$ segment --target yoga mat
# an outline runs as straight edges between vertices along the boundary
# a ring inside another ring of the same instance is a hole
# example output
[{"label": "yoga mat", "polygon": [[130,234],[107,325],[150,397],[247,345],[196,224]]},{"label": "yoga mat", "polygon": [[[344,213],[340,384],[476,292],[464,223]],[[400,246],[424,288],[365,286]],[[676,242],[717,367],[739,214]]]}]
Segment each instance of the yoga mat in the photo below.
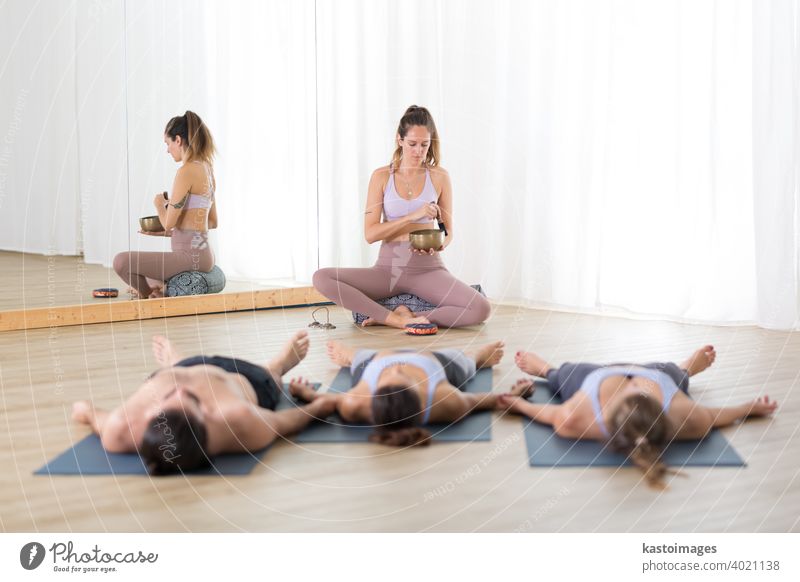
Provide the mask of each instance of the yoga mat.
[{"label": "yoga mat", "polygon": [[[557,435],[550,426],[535,422],[527,418],[523,418],[525,436],[530,466],[543,467],[634,466],[623,454],[607,449],[606,442],[568,439]],[[667,448],[662,457],[663,462],[671,466],[746,466],[743,461],[719,430],[713,430],[703,440],[675,441]],[[531,401],[538,404],[552,403],[560,405],[561,399],[553,397],[546,383],[538,383]]]},{"label": "yoga mat", "polygon": [[[339,442],[343,443],[368,442],[368,437],[373,431],[372,426],[347,424],[335,413],[325,421],[313,423],[291,440],[300,443],[318,443]],[[449,424],[429,424],[425,426],[432,434],[434,440],[442,442],[483,441],[491,441],[491,411],[481,411],[472,414],[455,423]],[[490,392],[492,385],[492,369],[479,370],[465,388],[465,392],[475,393]],[[342,368],[332,383],[329,392],[347,392],[352,386],[351,377],[349,368]],[[288,406],[297,406],[287,400],[279,405],[278,409]]]},{"label": "yoga mat", "polygon": [[[134,453],[107,453],[103,448],[97,435],[91,434],[37,470],[34,475],[147,475],[147,470],[139,455]],[[227,454],[211,458],[211,466],[191,473],[191,475],[247,475],[258,463],[268,447],[255,453]]]}]

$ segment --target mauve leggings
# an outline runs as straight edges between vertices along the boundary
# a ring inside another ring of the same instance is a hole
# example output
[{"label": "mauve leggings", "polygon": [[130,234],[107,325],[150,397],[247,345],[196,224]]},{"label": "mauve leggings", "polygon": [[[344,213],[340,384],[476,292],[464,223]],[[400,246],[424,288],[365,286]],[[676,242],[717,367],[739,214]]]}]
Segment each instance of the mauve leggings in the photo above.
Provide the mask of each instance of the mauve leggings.
[{"label": "mauve leggings", "polygon": [[165,282],[171,277],[183,271],[194,271],[209,272],[214,266],[215,262],[213,253],[208,242],[207,232],[173,229],[171,239],[172,253],[156,252],[141,252],[137,251],[120,253],[115,256],[113,263],[114,270],[125,282],[137,291],[140,297],[147,298],[152,290],[146,278]]},{"label": "mauve leggings", "polygon": [[339,305],[349,310],[365,314],[383,324],[390,311],[374,301],[402,293],[411,293],[437,306],[431,311],[418,314],[443,327],[456,327],[477,324],[487,319],[491,309],[488,300],[472,288],[456,279],[445,267],[438,253],[433,255],[418,255],[412,253],[408,242],[386,242],[381,245],[379,256],[375,265],[369,268],[322,268],[313,275],[313,284],[318,291]]}]

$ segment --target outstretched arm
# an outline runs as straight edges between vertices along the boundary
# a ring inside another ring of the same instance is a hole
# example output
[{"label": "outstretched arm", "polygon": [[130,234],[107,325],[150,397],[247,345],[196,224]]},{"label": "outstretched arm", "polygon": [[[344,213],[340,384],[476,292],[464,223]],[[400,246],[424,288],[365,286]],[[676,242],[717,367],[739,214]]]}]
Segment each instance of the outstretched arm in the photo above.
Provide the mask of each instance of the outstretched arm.
[{"label": "outstretched arm", "polygon": [[683,420],[678,422],[676,433],[679,438],[702,438],[714,428],[729,426],[739,421],[752,417],[768,416],[777,409],[777,402],[765,395],[746,403],[737,406],[727,407],[708,407],[697,404],[688,399],[689,405],[682,399],[677,403],[677,413],[685,411]]},{"label": "outstretched arm", "polygon": [[459,390],[454,386],[448,383],[442,383],[436,387],[436,396],[431,409],[430,422],[455,422],[474,412],[484,410],[493,410],[497,406],[499,395],[494,393],[466,393]]},{"label": "outstretched arm", "polygon": [[135,444],[132,439],[130,428],[121,416],[121,409],[110,411],[95,407],[90,401],[83,400],[73,403],[72,416],[74,421],[87,425],[100,437],[103,447],[109,452],[116,453],[131,452],[135,451]]},{"label": "outstretched arm", "polygon": [[336,410],[336,400],[320,395],[307,405],[290,409],[278,411],[257,408],[254,416],[242,430],[241,441],[248,450],[257,450],[265,447],[273,442],[276,438],[286,436],[300,431],[314,420],[326,418]]}]

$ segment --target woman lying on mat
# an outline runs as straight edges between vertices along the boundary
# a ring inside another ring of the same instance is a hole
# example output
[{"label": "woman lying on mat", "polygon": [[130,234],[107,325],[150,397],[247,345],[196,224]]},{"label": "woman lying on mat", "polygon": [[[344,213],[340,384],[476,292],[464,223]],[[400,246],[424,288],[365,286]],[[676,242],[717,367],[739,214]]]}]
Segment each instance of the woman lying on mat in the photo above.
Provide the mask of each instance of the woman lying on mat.
[{"label": "woman lying on mat", "polygon": [[260,450],[279,437],[299,431],[315,418],[323,418],[335,412],[336,400],[331,398],[318,398],[306,406],[275,412],[282,385],[281,376],[296,366],[307,355],[309,344],[307,332],[301,331],[288,341],[279,354],[264,366],[220,356],[209,357],[199,356],[183,359],[167,339],[156,335],[153,339],[153,354],[162,368],[156,372],[121,406],[110,412],[96,408],[88,401],[78,401],[73,406],[73,419],[89,426],[99,435],[104,448],[111,453],[139,452],[152,475],[191,471],[209,465],[209,457],[220,454]]},{"label": "woman lying on mat", "polygon": [[707,369],[717,357],[713,346],[708,345],[698,350],[679,366],[674,363],[618,364],[605,366],[583,363],[567,363],[556,369],[532,352],[517,352],[516,363],[523,372],[546,379],[552,392],[563,400],[563,404],[535,404],[527,401],[535,387],[531,379],[518,380],[512,393],[498,398],[498,407],[522,414],[538,422],[552,425],[556,433],[567,438],[609,440],[613,447],[627,454],[633,463],[642,469],[649,485],[663,488],[663,478],[669,468],[659,459],[665,447],[672,440],[700,439],[716,427],[724,427],[749,417],[769,415],[777,409],[777,403],[766,395],[739,406],[714,408],[698,405],[688,397],[689,378]]},{"label": "woman lying on mat", "polygon": [[[453,240],[453,196],[449,175],[440,165],[440,148],[438,132],[430,112],[424,107],[410,106],[400,120],[396,134],[396,148],[390,164],[374,171],[369,182],[364,223],[366,241],[371,244],[381,240],[379,256],[374,266],[367,268],[322,268],[313,275],[313,284],[317,290],[340,306],[370,316],[362,325],[384,325],[402,329],[409,324],[431,323],[444,327],[457,327],[478,324],[489,318],[491,307],[487,299],[477,291],[454,277],[445,267],[440,254]],[[441,248],[422,251],[410,248],[409,233],[416,230],[436,228],[438,217],[447,232]],[[403,305],[391,311],[375,301],[401,293],[413,294],[436,306],[432,311],[415,313]]]},{"label": "woman lying on mat", "polygon": [[216,186],[213,171],[214,143],[209,129],[195,113],[187,110],[184,115],[172,118],[166,126],[164,135],[167,151],[175,162],[183,162],[176,174],[172,192],[168,199],[161,192],[155,196],[154,205],[161,223],[166,230],[159,232],[141,232],[146,235],[171,237],[171,252],[123,252],[115,256],[113,266],[118,275],[131,286],[131,290],[141,298],[163,297],[165,280],[183,271],[209,272],[214,267],[215,259],[208,240],[208,230],[216,228],[218,223],[215,195]]},{"label": "woman lying on mat", "polygon": [[[332,340],[328,345],[328,355],[336,365],[351,367],[353,386],[347,393],[332,394],[328,392],[323,396],[336,398],[336,410],[343,420],[354,423],[368,423],[376,426],[376,432],[369,438],[373,442],[396,446],[427,445],[432,434],[420,426],[429,423],[452,423],[475,411],[495,408],[497,396],[491,393],[466,393],[461,391],[479,369],[492,367],[502,359],[504,342],[490,343],[469,354],[455,349],[445,349],[429,352],[358,350]],[[291,394],[307,402],[314,402],[321,397],[306,380],[292,379],[289,384]]]}]

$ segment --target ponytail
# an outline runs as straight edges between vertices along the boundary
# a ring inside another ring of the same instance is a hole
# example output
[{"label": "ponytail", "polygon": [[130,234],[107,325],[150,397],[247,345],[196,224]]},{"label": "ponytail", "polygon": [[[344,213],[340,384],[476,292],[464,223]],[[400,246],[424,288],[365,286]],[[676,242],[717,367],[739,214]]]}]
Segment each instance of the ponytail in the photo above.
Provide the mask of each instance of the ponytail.
[{"label": "ponytail", "polygon": [[610,443],[612,448],[626,455],[643,473],[644,478],[649,486],[656,489],[665,489],[664,477],[667,473],[680,474],[679,472],[671,469],[661,459],[664,449],[669,442],[670,424],[659,403],[645,394],[637,394],[625,398],[611,414],[609,425],[611,434]]},{"label": "ponytail", "polygon": [[216,150],[212,136],[208,128],[197,114],[187,110],[184,115],[172,118],[166,125],[165,134],[174,140],[177,136],[181,137],[186,147],[186,161],[201,161],[212,165]]},{"label": "ponytail", "polygon": [[393,430],[388,430],[380,429],[369,436],[369,441],[375,443],[390,446],[402,447],[423,446],[429,445],[432,437],[431,433],[427,430],[419,426],[411,427]]}]

